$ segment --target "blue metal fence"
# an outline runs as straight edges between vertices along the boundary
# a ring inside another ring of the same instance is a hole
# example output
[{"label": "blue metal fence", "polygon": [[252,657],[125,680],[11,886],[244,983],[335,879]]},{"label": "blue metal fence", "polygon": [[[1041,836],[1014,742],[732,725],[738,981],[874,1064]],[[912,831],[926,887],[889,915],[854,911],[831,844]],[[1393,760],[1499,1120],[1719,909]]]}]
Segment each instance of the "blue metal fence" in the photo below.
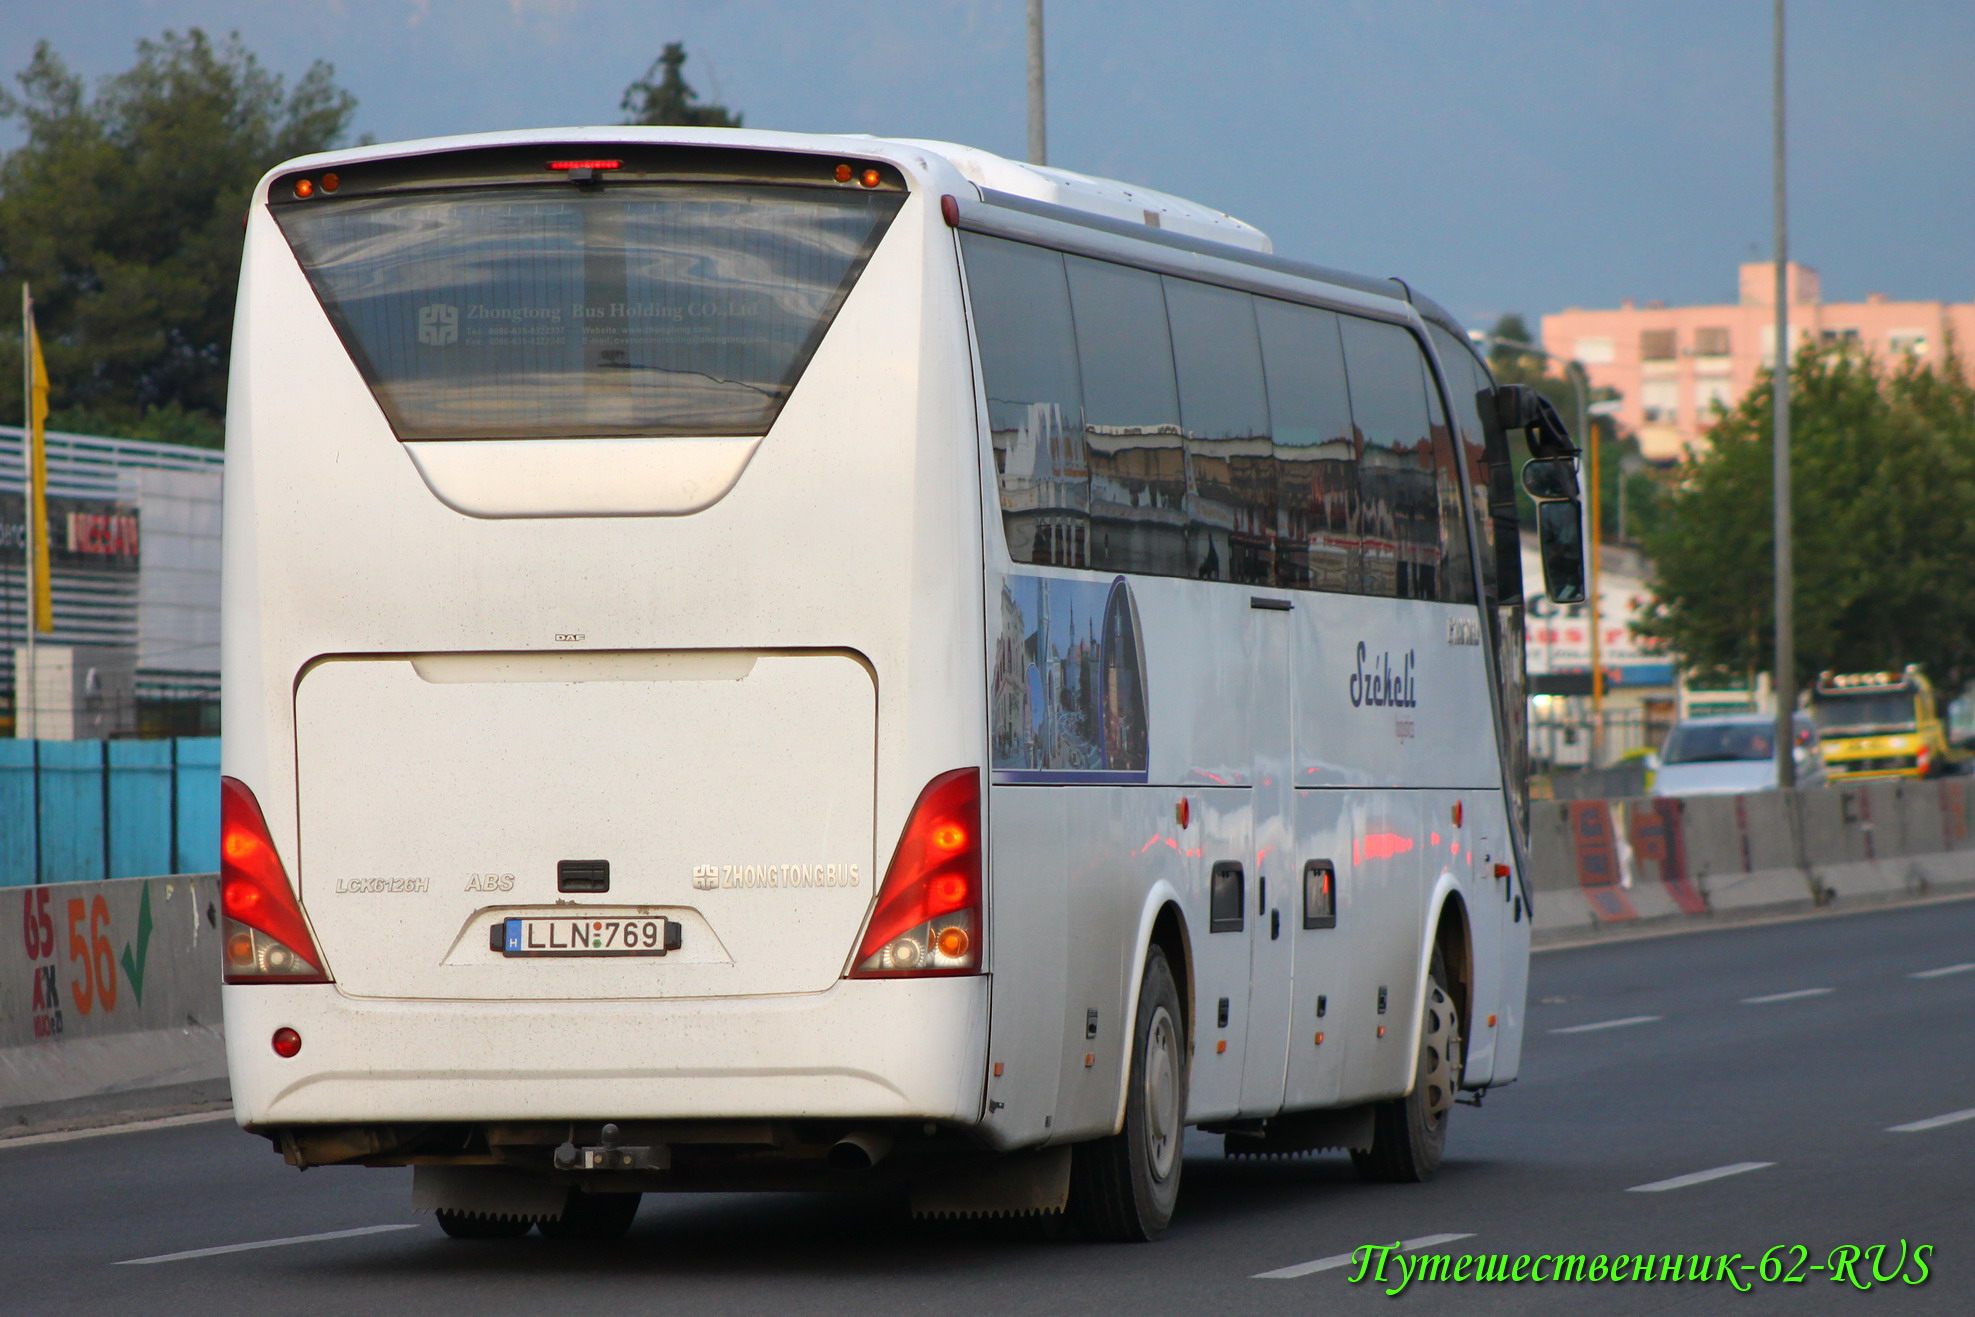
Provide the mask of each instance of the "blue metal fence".
[{"label": "blue metal fence", "polygon": [[219,840],[218,737],[140,741],[68,741],[0,740],[0,887],[217,870]]}]

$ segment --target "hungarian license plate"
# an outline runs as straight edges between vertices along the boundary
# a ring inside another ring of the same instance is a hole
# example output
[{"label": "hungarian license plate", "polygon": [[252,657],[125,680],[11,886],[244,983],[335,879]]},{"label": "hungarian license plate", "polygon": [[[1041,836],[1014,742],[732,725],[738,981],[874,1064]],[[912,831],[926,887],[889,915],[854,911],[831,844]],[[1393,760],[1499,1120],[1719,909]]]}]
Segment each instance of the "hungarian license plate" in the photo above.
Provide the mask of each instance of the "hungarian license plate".
[{"label": "hungarian license plate", "polygon": [[680,946],[680,926],[661,916],[618,916],[586,917],[555,916],[551,917],[511,917],[494,926],[500,951],[508,957],[549,956],[661,956]]}]

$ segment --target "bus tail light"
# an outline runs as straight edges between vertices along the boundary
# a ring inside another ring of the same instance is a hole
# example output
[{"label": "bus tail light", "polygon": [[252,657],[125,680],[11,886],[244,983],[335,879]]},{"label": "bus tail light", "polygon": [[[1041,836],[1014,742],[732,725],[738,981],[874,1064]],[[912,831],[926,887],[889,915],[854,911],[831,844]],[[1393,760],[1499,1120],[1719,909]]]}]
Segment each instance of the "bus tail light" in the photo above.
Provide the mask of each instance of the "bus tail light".
[{"label": "bus tail light", "polygon": [[852,977],[974,973],[979,970],[982,921],[979,771],[969,768],[944,773],[929,782],[913,808],[878,893],[875,908],[853,962]]},{"label": "bus tail light", "polygon": [[224,983],[328,983],[328,978],[253,792],[236,778],[222,777],[221,893]]}]

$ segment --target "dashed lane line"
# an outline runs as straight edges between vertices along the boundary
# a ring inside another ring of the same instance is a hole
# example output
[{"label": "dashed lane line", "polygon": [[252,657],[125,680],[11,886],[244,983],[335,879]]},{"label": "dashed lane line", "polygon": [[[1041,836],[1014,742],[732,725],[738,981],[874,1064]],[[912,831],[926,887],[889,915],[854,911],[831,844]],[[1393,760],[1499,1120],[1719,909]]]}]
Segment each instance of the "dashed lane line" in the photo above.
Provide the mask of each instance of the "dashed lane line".
[{"label": "dashed lane line", "polygon": [[230,1107],[222,1110],[198,1112],[117,1124],[0,1138],[0,1151],[15,1148],[50,1144],[117,1134],[132,1133],[234,1119],[234,1113]]},{"label": "dashed lane line", "polygon": [[1903,1133],[1920,1132],[1975,1119],[1975,1108],[1971,1108],[1888,1127],[1887,1132],[1899,1132]]},{"label": "dashed lane line", "polygon": [[[1266,1279],[1287,1280],[1338,1268],[1351,1264],[1360,1250],[1301,1263],[1253,1275],[1251,1279]],[[1401,1241],[1399,1248],[1405,1251],[1415,1251],[1474,1237],[1473,1232],[1437,1234]]]},{"label": "dashed lane line", "polygon": [[390,1223],[308,1235],[242,1243],[189,1250],[162,1255],[120,1261],[112,1265],[148,1265],[278,1247],[336,1240],[421,1228],[416,1223]]},{"label": "dashed lane line", "polygon": [[1591,1032],[1661,1021],[1665,1017],[1656,1015],[1642,1015],[1552,1029],[1548,1032],[1555,1034],[1571,1034]]},{"label": "dashed lane line", "polygon": [[1626,1192],[1661,1192],[1675,1190],[1772,1166],[1773,1162],[1741,1162],[1630,1187]]},{"label": "dashed lane line", "polygon": [[1910,973],[1907,977],[1919,980],[1926,980],[1975,971],[1975,962],[1966,962]]},{"label": "dashed lane line", "polygon": [[1753,997],[1742,999],[1742,1004],[1765,1004],[1795,1000],[1830,994],[1836,990],[1831,987],[1815,987]]}]

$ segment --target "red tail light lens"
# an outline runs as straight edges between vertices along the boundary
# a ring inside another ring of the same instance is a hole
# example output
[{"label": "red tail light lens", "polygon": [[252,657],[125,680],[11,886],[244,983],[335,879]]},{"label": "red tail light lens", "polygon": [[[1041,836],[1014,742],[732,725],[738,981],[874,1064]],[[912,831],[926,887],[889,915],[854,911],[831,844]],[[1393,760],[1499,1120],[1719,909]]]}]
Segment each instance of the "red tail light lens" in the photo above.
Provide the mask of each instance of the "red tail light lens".
[{"label": "red tail light lens", "polygon": [[221,895],[225,983],[325,983],[329,981],[258,804],[250,790],[236,778],[222,777]]},{"label": "red tail light lens", "polygon": [[853,962],[852,978],[975,973],[980,967],[981,891],[980,787],[978,769],[968,768],[941,774],[923,790],[909,818],[878,894],[876,906]]}]

